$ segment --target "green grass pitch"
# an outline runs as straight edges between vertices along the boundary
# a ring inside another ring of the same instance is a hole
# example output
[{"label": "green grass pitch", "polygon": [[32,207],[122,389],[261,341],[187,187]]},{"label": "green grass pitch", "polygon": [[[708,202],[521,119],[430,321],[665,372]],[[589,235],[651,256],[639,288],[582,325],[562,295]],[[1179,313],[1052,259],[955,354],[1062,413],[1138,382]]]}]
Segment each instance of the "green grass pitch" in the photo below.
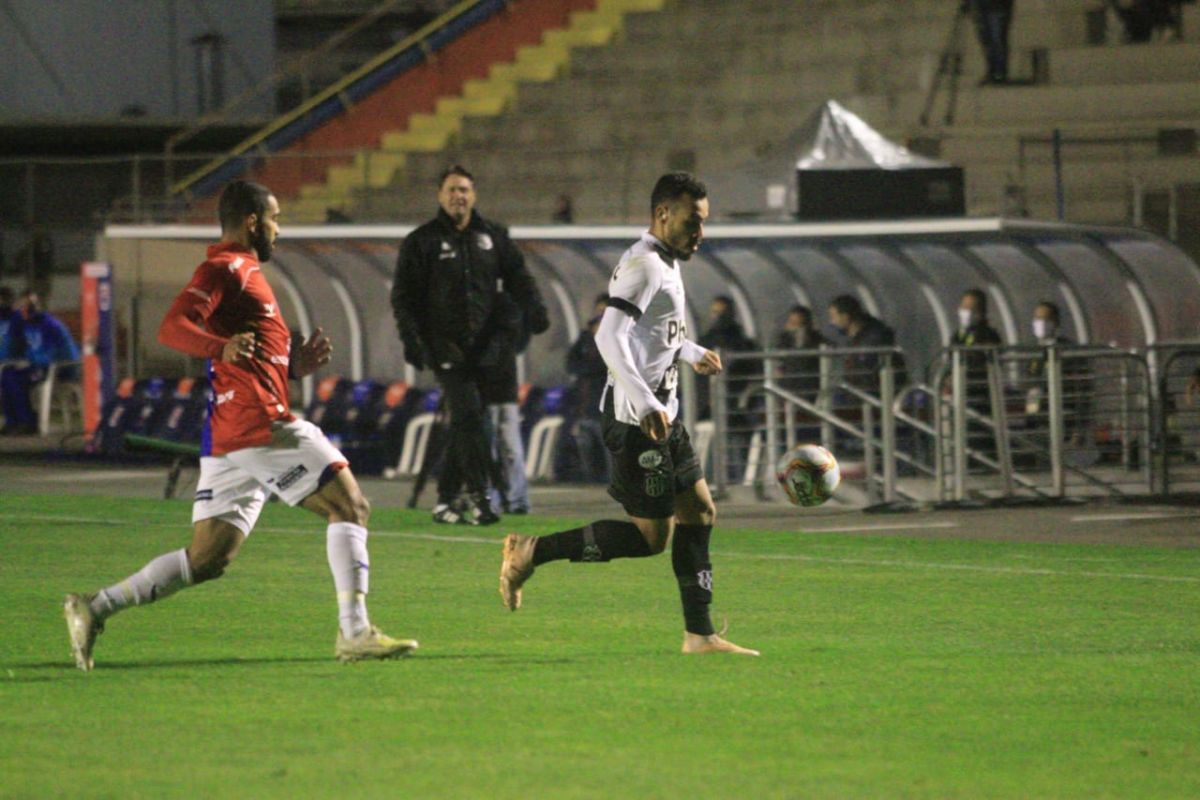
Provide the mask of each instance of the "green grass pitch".
[{"label": "green grass pitch", "polygon": [[[433,526],[425,513],[379,510],[372,519],[372,616],[389,634],[419,638],[422,650],[410,660],[342,666],[332,659],[336,614],[320,519],[272,504],[226,578],[110,620],[90,676],[72,668],[60,607],[65,590],[94,590],[188,540],[187,503],[0,494],[0,797],[440,797],[491,798],[1200,797],[1200,552],[1130,547],[1014,544],[798,534],[718,528],[714,538],[718,621],[728,614],[731,640],[763,650],[763,658],[681,657],[678,599],[668,556],[600,565],[552,564],[537,572],[516,615],[503,610],[496,588],[501,531]],[[510,528],[547,533],[570,521],[523,518]]]}]

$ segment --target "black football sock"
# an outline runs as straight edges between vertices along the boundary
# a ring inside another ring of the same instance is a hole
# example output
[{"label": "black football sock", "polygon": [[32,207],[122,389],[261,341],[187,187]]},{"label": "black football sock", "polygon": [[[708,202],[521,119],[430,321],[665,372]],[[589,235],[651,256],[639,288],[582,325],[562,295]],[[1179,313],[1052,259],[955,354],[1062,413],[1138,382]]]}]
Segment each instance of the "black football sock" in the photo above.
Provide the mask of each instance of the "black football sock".
[{"label": "black football sock", "polygon": [[533,558],[534,565],[539,565],[550,561],[566,559],[575,562],[604,562],[617,558],[633,558],[651,556],[651,550],[638,528],[629,521],[601,520],[579,528],[539,537],[536,543]]},{"label": "black football sock", "polygon": [[709,545],[712,529],[712,525],[678,524],[675,528],[672,546],[672,564],[680,589],[686,632],[706,636],[715,633],[709,611],[712,600],[712,567],[709,554]]}]

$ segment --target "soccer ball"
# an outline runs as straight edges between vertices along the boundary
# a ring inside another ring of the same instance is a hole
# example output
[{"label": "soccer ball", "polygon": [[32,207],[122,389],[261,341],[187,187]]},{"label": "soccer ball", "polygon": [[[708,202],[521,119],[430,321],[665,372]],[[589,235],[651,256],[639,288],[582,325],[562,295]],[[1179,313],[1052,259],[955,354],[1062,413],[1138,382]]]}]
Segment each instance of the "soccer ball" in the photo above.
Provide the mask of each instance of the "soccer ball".
[{"label": "soccer ball", "polygon": [[804,507],[813,507],[821,505],[833,495],[840,483],[841,475],[837,460],[827,448],[812,443],[796,447],[785,454],[777,463],[777,478],[784,492],[792,504]]}]

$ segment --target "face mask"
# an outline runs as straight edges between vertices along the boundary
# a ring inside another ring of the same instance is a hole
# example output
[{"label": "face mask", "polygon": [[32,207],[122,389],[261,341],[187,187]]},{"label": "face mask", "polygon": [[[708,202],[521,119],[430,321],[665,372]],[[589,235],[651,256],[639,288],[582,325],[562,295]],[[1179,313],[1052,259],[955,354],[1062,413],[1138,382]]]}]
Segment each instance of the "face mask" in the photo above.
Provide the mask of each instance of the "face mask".
[{"label": "face mask", "polygon": [[961,329],[966,330],[973,326],[975,320],[975,311],[968,309],[958,308],[958,314],[959,324]]},{"label": "face mask", "polygon": [[1033,319],[1032,324],[1033,333],[1036,339],[1046,339],[1051,337],[1053,333],[1053,328],[1047,319]]}]

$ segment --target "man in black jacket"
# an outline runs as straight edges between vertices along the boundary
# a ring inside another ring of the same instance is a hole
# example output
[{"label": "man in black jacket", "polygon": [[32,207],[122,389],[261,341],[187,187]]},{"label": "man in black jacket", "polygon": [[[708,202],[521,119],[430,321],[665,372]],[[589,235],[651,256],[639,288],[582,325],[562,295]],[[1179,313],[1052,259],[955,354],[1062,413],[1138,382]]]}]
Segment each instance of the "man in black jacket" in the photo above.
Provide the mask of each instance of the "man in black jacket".
[{"label": "man in black jacket", "polygon": [[[893,347],[896,342],[894,330],[865,310],[859,300],[851,295],[839,295],[833,299],[828,310],[830,324],[847,339],[845,346],[849,348],[882,348]],[[843,363],[843,379],[848,383],[873,394],[878,394],[880,390],[879,372],[883,364],[879,354],[860,353],[847,355]],[[906,372],[903,359],[897,354],[890,357],[895,371],[895,386],[899,387],[906,382]]]},{"label": "man in black jacket", "polygon": [[[448,453],[456,468],[444,469],[439,477],[439,498],[434,510],[434,521],[487,525],[500,521],[486,495],[491,456],[481,389],[489,370],[495,370],[526,325],[531,333],[543,333],[549,326],[547,313],[535,283],[506,229],[474,212],[476,198],[473,175],[459,164],[444,171],[439,184],[437,217],[410,233],[401,247],[390,299],[407,361],[417,369],[432,368],[443,388],[450,416]],[[474,516],[469,519],[455,512],[452,503],[458,490],[458,475],[465,484],[474,507]]]}]

